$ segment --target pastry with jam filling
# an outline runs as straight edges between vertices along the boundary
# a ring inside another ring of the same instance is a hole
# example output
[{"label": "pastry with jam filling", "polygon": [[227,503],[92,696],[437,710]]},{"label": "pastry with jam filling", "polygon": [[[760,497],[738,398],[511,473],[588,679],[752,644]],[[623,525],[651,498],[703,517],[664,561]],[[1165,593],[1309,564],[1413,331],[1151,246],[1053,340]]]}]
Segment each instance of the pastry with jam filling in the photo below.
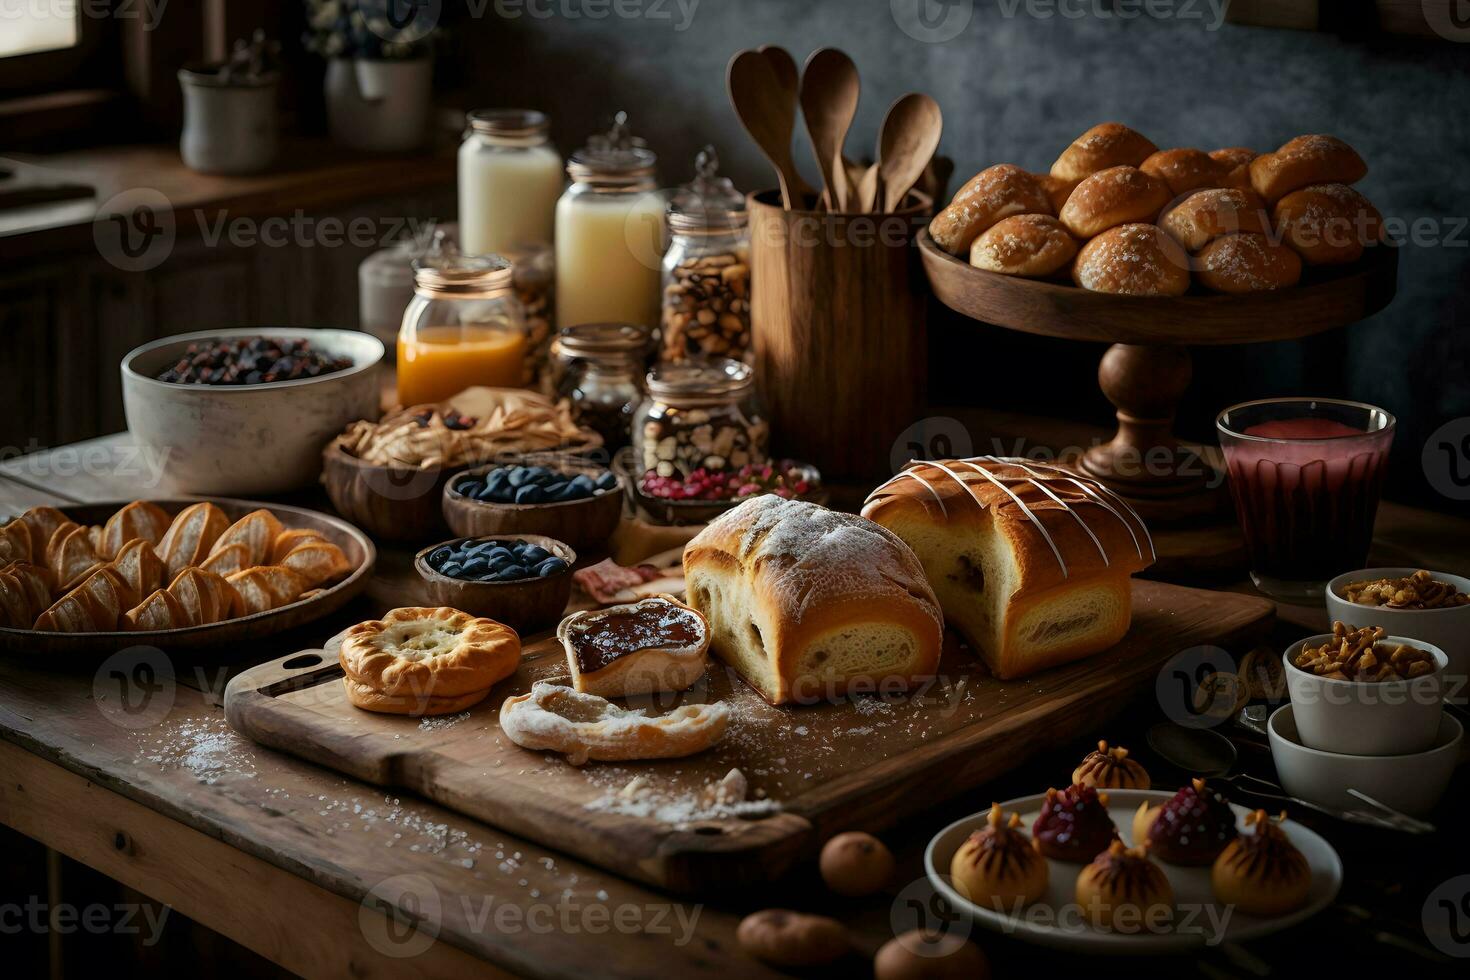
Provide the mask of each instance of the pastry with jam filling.
[{"label": "pastry with jam filling", "polygon": [[685,690],[699,680],[705,673],[710,636],[708,624],[703,615],[668,594],[658,594],[633,603],[575,613],[563,620],[557,634],[566,651],[574,690],[603,697],[618,697]]},{"label": "pastry with jam filling", "polygon": [[1037,850],[1044,856],[1058,860],[1086,864],[1103,851],[1117,838],[1117,830],[1107,811],[1108,796],[1089,786],[1075,784],[1063,790],[1048,789],[1039,814],[1032,828],[1032,836]]}]

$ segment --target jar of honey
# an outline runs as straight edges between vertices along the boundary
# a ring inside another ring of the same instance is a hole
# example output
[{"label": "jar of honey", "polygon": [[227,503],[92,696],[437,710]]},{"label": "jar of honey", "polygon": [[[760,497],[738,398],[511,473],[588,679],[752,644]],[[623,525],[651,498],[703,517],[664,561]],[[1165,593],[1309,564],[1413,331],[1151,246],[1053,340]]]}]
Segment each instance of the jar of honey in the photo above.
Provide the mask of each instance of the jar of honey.
[{"label": "jar of honey", "polygon": [[498,255],[463,255],[451,249],[435,252],[414,263],[415,296],[406,310],[397,343],[397,377],[399,402],[406,406],[440,402],[471,386],[516,387],[523,385],[528,343],[523,307],[515,292],[511,262]]}]

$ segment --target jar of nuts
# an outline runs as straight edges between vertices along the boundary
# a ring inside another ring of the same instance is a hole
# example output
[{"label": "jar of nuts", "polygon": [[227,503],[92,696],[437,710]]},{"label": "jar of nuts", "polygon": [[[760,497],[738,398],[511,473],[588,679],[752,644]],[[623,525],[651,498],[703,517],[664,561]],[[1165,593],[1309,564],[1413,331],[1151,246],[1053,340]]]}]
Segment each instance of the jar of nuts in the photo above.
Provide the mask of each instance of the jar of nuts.
[{"label": "jar of nuts", "polygon": [[728,179],[717,175],[719,161],[712,146],[706,146],[696,157],[696,176],[673,195],[666,214],[670,240],[662,265],[661,360],[668,362],[711,356],[744,359],[750,345],[750,275],[747,215],[743,198]]},{"label": "jar of nuts", "polygon": [[698,469],[715,472],[768,462],[769,429],[754,403],[754,375],[751,366],[729,358],[709,358],[657,365],[646,377],[648,397],[639,408],[633,424],[634,465],[644,474],[651,472],[663,477],[687,477]]},{"label": "jar of nuts", "polygon": [[527,387],[540,388],[547,371],[553,313],[554,279],[554,253],[550,245],[525,245],[505,252],[506,257],[513,262],[513,290],[523,306],[526,329],[526,350],[521,384]]}]

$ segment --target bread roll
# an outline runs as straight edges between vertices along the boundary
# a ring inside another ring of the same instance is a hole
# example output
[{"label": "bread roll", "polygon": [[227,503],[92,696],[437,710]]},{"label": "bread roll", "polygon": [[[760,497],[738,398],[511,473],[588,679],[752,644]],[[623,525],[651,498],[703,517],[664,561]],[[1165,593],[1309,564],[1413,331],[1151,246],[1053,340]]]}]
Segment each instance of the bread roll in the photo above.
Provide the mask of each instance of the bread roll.
[{"label": "bread roll", "polygon": [[931,221],[929,229],[938,246],[953,255],[963,255],[977,236],[1000,220],[1013,215],[1029,213],[1054,214],[1050,199],[1038,179],[1028,172],[1009,164],[999,164],[980,172],[956,193],[950,204]]},{"label": "bread roll", "polygon": [[1101,171],[1084,179],[1071,194],[1060,214],[1061,221],[1074,236],[1084,239],[1091,238],[1109,229],[1125,223],[1154,221],[1171,199],[1170,191],[1163,181],[1134,167],[1118,166]]},{"label": "bread roll", "polygon": [[1024,460],[978,458],[914,463],[869,495],[862,514],[892,530],[916,552],[948,620],[982,656],[996,678],[1010,679],[1097,652],[1117,642],[1128,629],[1131,606],[1130,576],[1155,560],[1151,539],[1141,519],[1122,500],[1098,484],[1061,469]]},{"label": "bread roll", "polygon": [[1051,203],[1053,214],[1059,214],[1070,195],[1080,181],[1064,179],[1047,174],[1033,174],[1032,176],[1039,182],[1045,191]]},{"label": "bread roll", "polygon": [[1382,236],[1382,217],[1372,203],[1359,192],[1343,184],[1320,184],[1306,187],[1285,196],[1273,208],[1273,220],[1282,239],[1309,265],[1327,265],[1351,263],[1361,258],[1365,246],[1380,241]]},{"label": "bread roll", "polygon": [[1259,154],[1254,150],[1243,147],[1229,147],[1213,150],[1208,154],[1210,158],[1232,170],[1244,164],[1248,165]]},{"label": "bread roll", "polygon": [[1085,244],[1079,252],[1073,267],[1073,279],[1081,287],[1095,291],[1139,296],[1182,295],[1190,287],[1189,258],[1178,243],[1156,226],[1149,224],[1129,224],[1108,230]]},{"label": "bread roll", "polygon": [[688,601],[709,620],[713,649],[771,704],[815,701],[849,692],[905,686],[936,671],[942,638],[943,617],[917,556],[892,532],[865,519],[771,494],[751,498],[711,522],[685,549],[683,561]]},{"label": "bread roll", "polygon": [[1029,277],[1049,276],[1067,266],[1076,255],[1078,244],[1055,217],[1029,214],[1009,217],[986,230],[971,246],[970,265],[1002,274]]},{"label": "bread roll", "polygon": [[1186,148],[1157,151],[1139,165],[1139,169],[1164,181],[1173,195],[1179,196],[1195,190],[1218,187],[1232,168],[1197,149]]},{"label": "bread roll", "polygon": [[1239,164],[1229,171],[1220,181],[1221,187],[1254,191],[1251,181],[1249,162]]},{"label": "bread roll", "polygon": [[1197,275],[1201,284],[1214,291],[1229,293],[1243,293],[1273,290],[1295,285],[1301,278],[1302,264],[1300,258],[1289,248],[1262,234],[1236,234],[1217,238],[1202,249],[1197,259]]},{"label": "bread roll", "polygon": [[1120,123],[1108,122],[1093,127],[1076,139],[1059,157],[1050,169],[1052,176],[1076,182],[1102,170],[1117,166],[1129,166],[1136,167],[1157,150],[1156,146],[1142,135]]},{"label": "bread roll", "polygon": [[1293,191],[1312,185],[1330,183],[1353,184],[1367,174],[1367,165],[1352,147],[1335,137],[1324,135],[1308,135],[1294,138],[1274,152],[1257,157],[1250,164],[1252,187],[1269,203],[1273,203]]},{"label": "bread roll", "polygon": [[1164,214],[1158,224],[1188,251],[1196,252],[1211,241],[1224,235],[1239,233],[1267,234],[1269,230],[1265,202],[1251,189],[1217,188],[1198,191]]}]

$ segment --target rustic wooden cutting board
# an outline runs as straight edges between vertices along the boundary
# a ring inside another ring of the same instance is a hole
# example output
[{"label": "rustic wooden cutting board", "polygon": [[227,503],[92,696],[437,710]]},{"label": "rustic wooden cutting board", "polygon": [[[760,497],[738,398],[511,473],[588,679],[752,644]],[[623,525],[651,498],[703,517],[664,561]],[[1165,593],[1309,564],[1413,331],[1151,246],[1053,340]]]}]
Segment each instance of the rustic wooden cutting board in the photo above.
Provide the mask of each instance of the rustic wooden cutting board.
[{"label": "rustic wooden cutting board", "polygon": [[[1179,651],[1205,643],[1241,650],[1268,629],[1275,607],[1263,599],[1136,580],[1132,629],[1120,644],[1103,654],[1019,681],[997,682],[964,649],[947,649],[937,681],[907,696],[864,695],[814,706],[771,707],[716,659],[704,684],[683,696],[690,700],[727,700],[733,711],[723,743],[701,755],[675,760],[570,766],[557,754],[524,750],[501,735],[497,710],[506,697],[524,692],[535,679],[566,675],[566,658],[553,637],[527,645],[521,668],[467,714],[422,720],[364,712],[347,702],[335,653],[308,650],[246,671],[232,679],[225,696],[226,717],[235,729],[255,740],[374,784],[411,791],[495,826],[639,880],[686,893],[774,879],[832,834],[849,829],[877,830],[1013,769],[1032,754],[1078,737],[1107,734],[1099,728],[1155,680],[1160,666]],[[734,767],[745,773],[754,801],[735,814],[701,808],[699,800]]]}]

